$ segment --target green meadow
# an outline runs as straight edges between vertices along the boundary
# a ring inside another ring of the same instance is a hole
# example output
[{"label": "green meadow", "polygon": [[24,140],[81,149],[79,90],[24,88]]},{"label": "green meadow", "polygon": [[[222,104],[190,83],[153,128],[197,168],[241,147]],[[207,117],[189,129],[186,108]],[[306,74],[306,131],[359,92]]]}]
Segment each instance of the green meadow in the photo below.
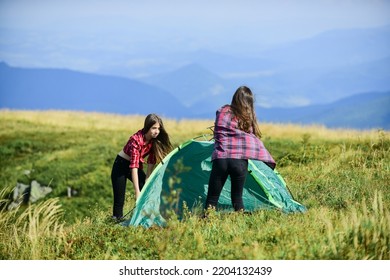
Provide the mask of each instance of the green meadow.
[{"label": "green meadow", "polygon": [[[0,114],[0,240],[0,259],[5,260],[192,260],[212,259],[239,260],[336,260],[390,259],[390,133],[379,129],[364,131],[340,129],[327,129],[321,126],[301,126],[289,124],[260,123],[264,143],[277,162],[277,168],[287,183],[295,199],[309,209],[305,214],[285,214],[275,210],[259,211],[249,214],[212,212],[206,220],[189,211],[185,212],[184,219],[179,221],[173,213],[167,219],[169,224],[164,228],[124,227],[111,221],[112,193],[110,178],[111,169],[114,158],[132,134],[142,127],[144,116],[131,116],[78,112],[54,111],[12,111],[2,110]],[[213,120],[176,120],[163,119],[174,146],[194,137],[212,133],[208,128],[213,125]],[[13,210],[6,210],[16,183],[30,184],[34,180],[53,189],[51,193],[34,203],[21,205]],[[129,181],[124,212],[130,211],[134,206],[134,192]],[[78,191],[73,196],[68,197],[68,188]]]}]

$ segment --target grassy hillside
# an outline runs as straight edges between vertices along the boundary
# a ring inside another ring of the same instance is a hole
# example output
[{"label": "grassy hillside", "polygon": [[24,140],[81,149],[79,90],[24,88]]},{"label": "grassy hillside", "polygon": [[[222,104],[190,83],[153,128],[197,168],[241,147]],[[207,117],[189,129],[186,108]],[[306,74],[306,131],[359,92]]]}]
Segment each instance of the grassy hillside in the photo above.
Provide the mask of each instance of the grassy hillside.
[{"label": "grassy hillside", "polygon": [[[129,228],[114,224],[110,220],[112,197],[110,178],[111,167],[115,156],[132,133],[142,127],[144,117],[74,112],[46,111],[39,112],[23,111],[0,111],[0,197],[4,206],[17,182],[28,183],[35,180],[53,190],[47,197],[29,206],[21,206],[17,211],[0,211],[0,238],[7,241],[0,244],[0,259],[390,259],[390,192],[389,183],[390,155],[390,134],[386,131],[329,130],[324,128],[262,123],[263,141],[278,163],[278,168],[296,199],[308,208],[308,213],[288,215],[275,211],[260,211],[247,215],[213,213],[207,221],[188,212],[184,221],[179,222],[174,216],[168,217],[168,228]],[[190,120],[176,121],[165,119],[165,124],[175,146],[198,135],[210,133],[207,128],[213,124],[212,120]],[[134,195],[129,182],[125,212],[134,206]],[[66,193],[69,186],[79,193],[69,199]]]}]

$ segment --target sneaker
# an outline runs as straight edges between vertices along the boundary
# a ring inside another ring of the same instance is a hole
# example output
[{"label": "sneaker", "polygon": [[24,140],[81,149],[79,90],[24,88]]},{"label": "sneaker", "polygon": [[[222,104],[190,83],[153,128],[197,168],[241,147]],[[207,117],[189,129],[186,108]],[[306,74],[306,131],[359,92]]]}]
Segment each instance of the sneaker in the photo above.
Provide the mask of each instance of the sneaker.
[{"label": "sneaker", "polygon": [[112,221],[114,221],[115,223],[119,223],[125,220],[124,217],[119,217],[113,216],[111,217]]}]

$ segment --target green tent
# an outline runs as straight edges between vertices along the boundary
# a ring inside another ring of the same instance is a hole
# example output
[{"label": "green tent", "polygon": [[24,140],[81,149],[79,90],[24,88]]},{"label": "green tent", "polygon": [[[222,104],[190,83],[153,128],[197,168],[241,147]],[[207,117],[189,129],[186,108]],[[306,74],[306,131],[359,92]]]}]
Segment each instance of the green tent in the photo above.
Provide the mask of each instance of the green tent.
[{"label": "green tent", "polygon": [[[183,207],[192,212],[203,208],[207,194],[208,182],[212,165],[211,157],[214,141],[199,141],[192,139],[182,144],[167,155],[161,163],[157,165],[144,186],[133,210],[131,218],[123,222],[122,225],[129,226],[140,226],[149,227],[153,225],[163,226],[167,223],[164,218],[168,211],[174,211],[180,219],[183,213]],[[305,212],[306,208],[294,200],[283,179],[277,171],[270,168],[263,162],[249,159],[248,170],[248,175],[244,189],[243,196],[245,210],[250,211],[262,209],[278,209],[286,213]],[[228,178],[219,199],[218,209],[233,211],[230,195],[230,182]]]}]

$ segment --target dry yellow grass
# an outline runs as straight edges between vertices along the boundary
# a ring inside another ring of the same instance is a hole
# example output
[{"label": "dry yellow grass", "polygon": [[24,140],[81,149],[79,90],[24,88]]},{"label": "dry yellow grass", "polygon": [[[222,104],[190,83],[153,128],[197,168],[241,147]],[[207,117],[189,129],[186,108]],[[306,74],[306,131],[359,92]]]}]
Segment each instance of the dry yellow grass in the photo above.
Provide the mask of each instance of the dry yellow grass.
[{"label": "dry yellow grass", "polygon": [[[123,115],[102,113],[90,112],[68,111],[52,111],[54,110],[40,111],[6,110],[0,110],[0,120],[5,121],[9,120],[30,121],[36,124],[49,125],[57,127],[84,129],[91,130],[89,129],[122,131],[128,133],[135,131],[141,128],[143,124],[145,116],[135,115]],[[305,126],[293,124],[267,123],[260,123],[260,128],[264,137],[287,139],[300,139],[306,135],[310,135],[310,139],[335,140],[346,139],[375,140],[379,137],[377,129],[363,131],[350,129],[329,129],[324,126],[316,125],[309,125]],[[198,120],[192,120],[188,119],[176,120],[163,118],[164,124],[170,135],[181,139],[188,139],[206,134],[212,133],[208,127],[213,126],[214,119]],[[385,138],[389,137],[390,131],[381,131]]]},{"label": "dry yellow grass", "polygon": [[[330,129],[320,125],[306,125],[306,126],[295,124],[266,123],[261,123],[260,127],[264,136],[266,137],[268,136],[274,138],[294,139],[301,138],[306,134],[310,135],[311,139],[333,140],[348,139],[363,139],[372,140],[378,138],[378,129],[366,130],[359,130],[340,128],[342,129]],[[390,135],[389,131],[383,131],[384,134],[388,136]]]}]

